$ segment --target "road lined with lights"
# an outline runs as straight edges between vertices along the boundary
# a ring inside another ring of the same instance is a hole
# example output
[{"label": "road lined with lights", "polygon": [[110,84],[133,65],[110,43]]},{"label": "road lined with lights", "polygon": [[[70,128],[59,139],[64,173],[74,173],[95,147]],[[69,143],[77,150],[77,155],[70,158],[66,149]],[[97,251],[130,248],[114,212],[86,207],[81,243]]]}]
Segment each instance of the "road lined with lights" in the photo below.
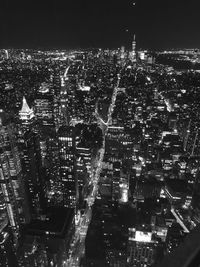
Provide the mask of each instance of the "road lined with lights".
[{"label": "road lined with lights", "polygon": [[114,110],[117,94],[119,89],[119,85],[121,77],[119,73],[116,87],[114,88],[111,103],[108,110],[108,119],[106,123],[101,119],[96,108],[96,117],[101,121],[100,126],[102,130],[103,136],[103,143],[102,147],[97,155],[96,170],[92,182],[93,187],[86,199],[87,203],[87,206],[83,215],[82,215],[78,225],[76,227],[75,233],[72,241],[70,247],[69,255],[69,259],[63,263],[63,267],[79,267],[81,258],[84,256],[85,250],[85,240],[90,222],[92,217],[92,206],[96,198],[98,191],[98,185],[100,174],[102,170],[102,165],[104,157],[105,149],[105,137],[107,133],[109,125],[113,124],[112,123],[112,115]]}]

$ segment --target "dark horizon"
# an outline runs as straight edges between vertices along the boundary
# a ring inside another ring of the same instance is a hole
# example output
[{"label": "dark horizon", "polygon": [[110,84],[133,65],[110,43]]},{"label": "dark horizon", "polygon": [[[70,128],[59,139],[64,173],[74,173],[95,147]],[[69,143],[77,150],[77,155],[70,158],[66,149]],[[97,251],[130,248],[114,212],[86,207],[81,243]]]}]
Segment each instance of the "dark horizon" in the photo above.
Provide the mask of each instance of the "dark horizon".
[{"label": "dark horizon", "polygon": [[70,49],[96,47],[109,48],[116,48],[124,45],[129,50],[134,32],[137,37],[137,48],[160,50],[174,48],[200,48],[200,38],[197,34],[200,21],[198,14],[199,3],[195,0],[185,3],[179,0],[174,1],[170,0],[164,3],[157,0],[147,1],[143,0],[129,1],[131,0],[115,1],[113,0],[97,2],[90,0],[44,1],[23,1],[13,3],[11,1],[3,1],[1,8],[0,20],[1,48],[11,48]]}]

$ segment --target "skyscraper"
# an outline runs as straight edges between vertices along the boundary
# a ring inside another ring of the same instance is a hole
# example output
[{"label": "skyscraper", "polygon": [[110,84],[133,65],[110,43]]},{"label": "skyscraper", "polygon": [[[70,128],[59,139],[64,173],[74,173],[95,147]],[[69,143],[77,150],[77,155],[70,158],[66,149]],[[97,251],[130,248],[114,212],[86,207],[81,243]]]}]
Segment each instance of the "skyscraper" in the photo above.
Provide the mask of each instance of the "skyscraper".
[{"label": "skyscraper", "polygon": [[59,170],[59,155],[58,140],[58,136],[55,130],[53,128],[52,131],[48,131],[48,136],[46,136],[46,155],[45,160],[46,168],[47,186],[47,190],[45,190],[47,199],[47,205],[49,206],[53,206],[57,205],[59,201],[58,201],[61,196],[61,186]]},{"label": "skyscraper", "polygon": [[2,226],[0,223],[0,266],[5,267],[10,267],[14,266],[18,267],[17,260],[15,253],[15,250],[13,246],[12,237],[12,233],[10,229],[8,224]]},{"label": "skyscraper", "polygon": [[125,48],[123,45],[120,50],[120,60],[123,65],[125,62]]},{"label": "skyscraper", "polygon": [[9,226],[9,222],[7,213],[6,208],[6,204],[4,196],[2,189],[2,187],[0,187],[0,265],[3,266],[14,266],[14,262],[16,262],[16,259],[14,253],[14,249],[12,239],[12,234],[11,230]]},{"label": "skyscraper", "polygon": [[57,130],[58,129],[61,123],[60,112],[60,106],[61,88],[61,75],[60,77],[59,73],[54,73],[54,75],[52,75],[52,85],[53,103],[54,120],[55,124]]},{"label": "skyscraper", "polygon": [[27,188],[28,194],[29,203],[30,203],[31,214],[33,218],[37,218],[41,214],[42,210],[42,197],[44,194],[43,189],[44,189],[42,181],[42,170],[40,153],[40,149],[39,142],[37,134],[34,133],[30,131],[24,133],[23,138],[24,143],[22,144],[23,148],[22,164],[25,177],[25,184]]},{"label": "skyscraper", "polygon": [[55,126],[54,119],[54,101],[52,93],[50,89],[50,84],[43,83],[40,87],[35,99],[34,104],[34,108],[35,114],[39,123],[43,126],[48,127],[53,127]]},{"label": "skyscraper", "polygon": [[60,104],[61,102],[61,117],[62,123],[67,125],[70,123],[71,119],[75,117],[75,102],[76,104],[75,97],[75,92],[73,87],[69,80],[64,82],[66,83],[64,84],[63,85],[61,91]]},{"label": "skyscraper", "polygon": [[31,109],[28,105],[25,97],[23,97],[23,101],[21,110],[19,111],[19,115],[20,119],[22,122],[23,128],[27,129],[25,130],[29,129],[30,126],[33,122],[34,116],[35,118],[33,109]]},{"label": "skyscraper", "polygon": [[136,62],[136,37],[135,34],[132,42],[131,60],[132,62]]},{"label": "skyscraper", "polygon": [[158,242],[153,238],[152,233],[151,231],[141,231],[137,230],[134,228],[129,228],[129,234],[128,251],[127,266],[142,267],[146,266],[146,267],[150,266],[154,263],[155,259],[156,250],[158,245]]},{"label": "skyscraper", "polygon": [[14,236],[16,245],[19,235],[20,226],[30,221],[29,210],[27,204],[27,199],[25,191],[24,180],[16,139],[16,130],[13,123],[7,118],[5,113],[1,113],[0,116],[0,182],[3,195],[7,211],[10,224],[13,231]]},{"label": "skyscraper", "polygon": [[61,126],[58,131],[59,148],[60,172],[60,178],[63,201],[64,208],[65,207],[75,207],[76,203],[77,194],[78,190],[77,191],[78,184],[76,174],[76,159],[75,142],[74,127],[72,126]]},{"label": "skyscraper", "polygon": [[27,103],[25,98],[23,98],[23,102],[22,107],[19,113],[20,121],[19,129],[18,134],[19,132],[18,140],[22,163],[22,167],[25,178],[25,182],[29,203],[30,207],[31,215],[34,218],[38,217],[41,211],[41,205],[42,191],[43,187],[41,181],[42,174],[41,171],[41,164],[42,166],[39,138],[38,134],[35,127],[35,117],[32,109],[30,109]]}]

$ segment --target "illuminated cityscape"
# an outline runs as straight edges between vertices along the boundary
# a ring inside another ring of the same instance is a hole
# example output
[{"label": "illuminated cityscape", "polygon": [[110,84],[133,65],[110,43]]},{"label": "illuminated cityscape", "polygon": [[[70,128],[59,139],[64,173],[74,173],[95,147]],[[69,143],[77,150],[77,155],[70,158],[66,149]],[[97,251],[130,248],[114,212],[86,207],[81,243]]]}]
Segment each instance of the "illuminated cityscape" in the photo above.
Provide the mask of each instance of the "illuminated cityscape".
[{"label": "illuminated cityscape", "polygon": [[[165,3],[164,10],[156,0],[145,4],[143,0],[124,3],[111,0],[108,4],[94,5],[91,0],[80,3],[71,0],[67,3],[51,3],[28,7],[23,3],[2,5],[6,15],[10,14],[10,22],[3,15],[2,26],[2,45],[0,42],[0,267],[181,267],[198,267],[200,263],[200,123],[200,47],[195,29],[196,20],[191,18],[191,8],[182,4],[182,9],[189,17],[185,23],[180,10],[180,1]],[[174,25],[179,19],[189,38],[184,41],[181,30],[175,39]],[[191,26],[190,35],[187,29]],[[16,28],[20,25],[20,32]]]}]

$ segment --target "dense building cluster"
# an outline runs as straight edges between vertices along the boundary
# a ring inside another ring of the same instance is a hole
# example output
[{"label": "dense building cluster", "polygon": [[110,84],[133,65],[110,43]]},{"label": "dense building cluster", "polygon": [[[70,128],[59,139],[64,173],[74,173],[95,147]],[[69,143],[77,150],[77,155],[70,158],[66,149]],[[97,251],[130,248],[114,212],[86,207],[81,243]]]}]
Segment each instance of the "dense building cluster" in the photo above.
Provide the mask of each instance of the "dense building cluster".
[{"label": "dense building cluster", "polygon": [[[193,57],[187,51],[155,53],[136,50],[136,42],[134,37],[131,52],[123,48],[115,50],[104,49],[93,49],[81,51],[69,51],[0,50],[0,218],[0,266],[18,267],[33,266],[85,266],[137,267],[159,265],[164,256],[174,251],[200,222],[199,166],[200,158],[199,117],[199,98],[200,76],[199,71],[184,69],[183,58],[196,59],[198,50]],[[175,58],[179,65],[178,69],[169,66],[171,57]]]}]

